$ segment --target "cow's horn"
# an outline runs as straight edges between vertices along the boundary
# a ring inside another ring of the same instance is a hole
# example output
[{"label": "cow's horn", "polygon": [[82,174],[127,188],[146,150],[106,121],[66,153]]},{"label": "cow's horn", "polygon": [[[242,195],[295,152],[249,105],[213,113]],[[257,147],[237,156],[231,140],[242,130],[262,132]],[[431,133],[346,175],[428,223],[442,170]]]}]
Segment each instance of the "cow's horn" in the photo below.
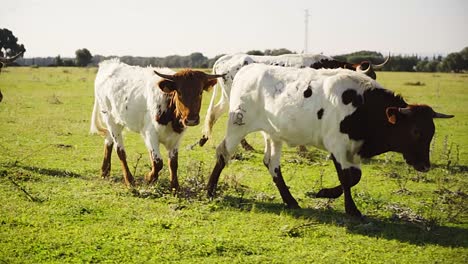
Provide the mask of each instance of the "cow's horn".
[{"label": "cow's horn", "polygon": [[411,112],[411,108],[407,107],[405,108],[398,108],[398,111],[403,114],[410,114]]},{"label": "cow's horn", "polygon": [[[366,73],[368,72],[372,69],[372,65],[371,63],[367,61],[364,61],[360,63],[359,66],[358,65],[356,69],[359,73],[360,72],[364,74],[368,74]],[[363,69],[362,65],[364,64],[368,66],[364,69]]]},{"label": "cow's horn", "polygon": [[206,74],[206,76],[209,80],[210,79],[218,78],[226,76],[226,74]]},{"label": "cow's horn", "polygon": [[450,115],[439,113],[434,111],[433,119],[434,118],[450,118],[454,117],[454,115]]},{"label": "cow's horn", "polygon": [[390,57],[390,54],[389,54],[384,62],[380,64],[376,65],[372,65],[373,69],[379,70],[383,68],[385,64],[389,61]]},{"label": "cow's horn", "polygon": [[160,73],[155,70],[154,69],[154,73],[161,77],[162,78],[168,79],[170,80],[174,80],[174,76],[172,75],[164,74]]}]

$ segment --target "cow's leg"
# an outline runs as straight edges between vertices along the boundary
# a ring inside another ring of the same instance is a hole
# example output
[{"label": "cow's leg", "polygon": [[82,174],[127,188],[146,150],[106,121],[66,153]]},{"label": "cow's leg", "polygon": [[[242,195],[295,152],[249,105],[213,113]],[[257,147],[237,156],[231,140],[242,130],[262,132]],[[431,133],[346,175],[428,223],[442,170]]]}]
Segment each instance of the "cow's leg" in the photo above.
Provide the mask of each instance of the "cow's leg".
[{"label": "cow's leg", "polygon": [[241,140],[241,144],[244,150],[245,149],[247,151],[254,151],[255,149],[247,142],[245,138]]},{"label": "cow's leg", "polygon": [[234,134],[236,133],[228,133],[231,131],[228,125],[228,131],[227,135],[223,140],[218,146],[216,150],[216,154],[217,158],[215,166],[210,176],[207,186],[207,193],[209,197],[214,197],[219,177],[226,164],[229,160],[231,156],[240,142],[245,136],[245,134],[239,135]]},{"label": "cow's leg", "polygon": [[264,153],[264,157],[263,162],[265,166],[269,169],[269,166],[271,158],[271,146],[272,142],[269,135],[264,132],[262,132],[262,133],[264,137],[265,146]]},{"label": "cow's leg", "polygon": [[152,167],[151,171],[146,174],[145,176],[145,180],[148,184],[152,184],[156,182],[158,178],[159,173],[163,167],[163,161],[159,152],[159,150],[149,150],[149,154]]},{"label": "cow's leg", "polygon": [[152,167],[151,171],[145,175],[145,180],[148,184],[152,184],[156,182],[158,178],[159,173],[163,167],[163,162],[161,154],[160,154],[158,137],[156,132],[151,122],[147,127],[143,129],[144,133],[141,134],[148,150]]},{"label": "cow's leg", "polygon": [[101,169],[101,174],[102,178],[108,178],[110,174],[111,168],[111,158],[113,146],[114,145],[113,140],[109,133],[106,136],[104,150],[104,157]]},{"label": "cow's leg", "polygon": [[[343,168],[338,158],[337,160],[333,154],[332,158],[335,164],[335,165],[344,195],[345,209],[346,213],[352,216],[362,217],[362,214],[357,208],[353,200],[351,192],[351,187],[357,184],[361,177],[361,171],[358,167],[350,166],[346,167],[348,168]],[[339,186],[335,187],[336,188]]]},{"label": "cow's leg", "polygon": [[103,118],[107,126],[109,132],[114,142],[115,148],[118,156],[121,162],[123,171],[125,184],[129,187],[134,186],[134,180],[132,175],[128,167],[126,159],[126,155],[124,147],[122,134],[123,126],[119,125],[114,122],[113,118],[108,115],[103,115]]},{"label": "cow's leg", "polygon": [[[279,191],[284,203],[290,208],[300,208],[297,202],[290,192],[288,187],[285,182],[282,175],[280,165],[280,161],[282,146],[282,142],[273,140],[270,139],[270,149],[271,153],[269,161],[267,164],[268,169],[273,178],[273,180],[277,187]],[[266,157],[265,155],[264,161],[265,163]]]},{"label": "cow's leg", "polygon": [[134,179],[129,169],[127,162],[125,149],[123,143],[122,133],[122,129],[118,131],[113,131],[111,132],[115,143],[116,145],[116,151],[119,158],[121,162],[123,171],[125,184],[129,187],[135,186],[134,185]]},{"label": "cow's leg", "polygon": [[[213,127],[216,122],[223,113],[227,111],[228,107],[228,101],[224,94],[221,97],[219,102],[215,105],[214,106],[214,102],[216,95],[215,91],[217,87],[215,87],[212,98],[210,102],[209,108],[208,108],[205,120],[203,132],[203,135],[199,142],[199,145],[202,146],[206,143],[211,136]],[[221,89],[223,88],[220,85]]]},{"label": "cow's leg", "polygon": [[172,150],[168,151],[168,155],[169,157],[168,161],[170,173],[171,188],[174,193],[178,191],[179,189],[179,185],[177,173],[178,165],[178,148],[173,148]]},{"label": "cow's leg", "polygon": [[[340,197],[343,193],[343,188],[341,184],[332,188],[324,188],[319,191],[316,195],[317,198],[336,198]],[[348,178],[350,183],[350,187],[352,187],[359,183],[361,176],[361,174],[353,173],[348,176]],[[337,172],[341,171],[341,166],[336,160],[334,156],[332,154],[332,159],[335,166],[335,168]]]}]

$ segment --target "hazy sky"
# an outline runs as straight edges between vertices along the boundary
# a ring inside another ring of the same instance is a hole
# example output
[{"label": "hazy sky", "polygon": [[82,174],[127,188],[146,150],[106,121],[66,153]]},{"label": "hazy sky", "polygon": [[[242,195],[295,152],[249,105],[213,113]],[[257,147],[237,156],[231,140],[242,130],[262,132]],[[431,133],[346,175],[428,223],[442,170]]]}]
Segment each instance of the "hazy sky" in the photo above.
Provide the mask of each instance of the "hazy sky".
[{"label": "hazy sky", "polygon": [[219,54],[279,48],[287,48],[300,53],[304,48],[304,10],[309,8],[309,52],[333,55],[362,50],[373,50],[395,54],[443,54],[459,51],[468,45],[468,0],[320,0],[237,0],[231,1],[217,0],[165,0],[136,0],[130,1],[108,0],[7,0],[0,5],[0,28],[9,28],[28,49],[24,57],[49,56],[75,57],[74,52],[80,48],[87,48],[94,54],[108,55],[163,56],[174,54],[185,55],[199,51],[209,57]]}]

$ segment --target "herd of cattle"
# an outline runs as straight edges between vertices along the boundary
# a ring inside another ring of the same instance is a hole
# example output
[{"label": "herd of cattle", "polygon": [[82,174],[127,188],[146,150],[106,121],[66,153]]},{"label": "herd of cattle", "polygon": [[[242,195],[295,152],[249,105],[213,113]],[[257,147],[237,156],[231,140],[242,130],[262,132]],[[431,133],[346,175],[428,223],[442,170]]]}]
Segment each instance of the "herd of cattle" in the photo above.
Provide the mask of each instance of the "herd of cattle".
[{"label": "herd of cattle", "polygon": [[312,146],[328,151],[331,155],[341,185],[331,188],[324,188],[317,193],[317,197],[336,198],[344,194],[346,213],[353,216],[362,216],[352,199],[351,188],[359,182],[361,177],[360,160],[391,151],[402,153],[407,163],[419,171],[426,172],[430,169],[429,148],[435,129],[433,118],[450,118],[454,116],[435,112],[430,106],[405,103],[403,98],[384,88],[375,81],[376,75],[374,69],[383,67],[366,61],[358,64],[344,63],[322,55],[309,55],[255,56],[244,54],[224,55],[215,63],[212,74],[188,69],[176,72],[166,68],[144,68],[127,65],[115,59],[100,63],[95,83],[95,100],[90,132],[103,134],[105,138],[105,150],[101,176],[108,177],[111,166],[111,153],[114,146],[122,164],[125,183],[130,187],[135,183],[127,163],[122,133],[124,127],[141,134],[150,154],[152,169],[145,178],[148,183],[156,182],[163,165],[159,144],[163,144],[168,151],[171,188],[179,189],[177,174],[179,144],[187,126],[198,126],[203,91],[207,91],[217,83],[222,93],[220,101],[215,105],[216,89],[213,93],[206,117],[202,137],[199,143],[202,147],[210,137],[213,125],[220,116],[229,106],[229,115],[225,137],[216,149],[216,161],[207,185],[207,193],[210,198],[214,196],[220,174],[237,147],[249,133],[261,131],[265,139],[264,164],[270,172],[284,202],[289,208],[300,208],[297,202],[291,194],[283,178],[280,163],[282,144]]},{"label": "herd of cattle", "polygon": [[[290,208],[300,208],[282,177],[280,162],[283,141],[292,146],[313,146],[330,152],[341,185],[320,190],[316,197],[337,198],[344,194],[345,212],[353,216],[362,216],[352,199],[351,188],[359,182],[361,177],[360,160],[391,151],[401,153],[407,163],[419,171],[426,172],[430,169],[429,146],[435,131],[433,118],[450,118],[454,116],[435,112],[430,106],[406,103],[403,98],[377,83],[375,69],[381,68],[388,60],[378,66],[366,61],[356,64],[341,62],[323,55],[292,54],[277,56],[255,56],[244,54],[234,54],[220,57],[213,67],[213,74],[187,69],[175,72],[167,68],[144,68],[127,65],[114,58],[100,63],[95,82],[95,100],[91,120],[91,132],[105,135],[105,149],[101,172],[102,177],[108,177],[111,170],[111,154],[114,147],[121,162],[126,185],[134,186],[134,179],[127,164],[122,132],[124,128],[140,133],[149,152],[153,169],[144,178],[149,184],[156,182],[163,165],[159,144],[163,144],[168,151],[171,188],[176,191],[179,187],[177,174],[179,145],[186,127],[200,124],[200,112],[203,92],[217,86],[222,92],[220,101],[215,105],[218,89],[214,89],[206,116],[202,137],[199,142],[202,147],[210,137],[214,123],[229,107],[229,116],[225,136],[216,149],[216,161],[207,185],[207,193],[210,198],[214,196],[219,177],[238,145],[249,146],[244,139],[250,133],[259,131],[264,135],[265,146],[263,163],[271,174],[285,204]],[[9,58],[0,58],[0,67],[18,58],[21,54]]]}]

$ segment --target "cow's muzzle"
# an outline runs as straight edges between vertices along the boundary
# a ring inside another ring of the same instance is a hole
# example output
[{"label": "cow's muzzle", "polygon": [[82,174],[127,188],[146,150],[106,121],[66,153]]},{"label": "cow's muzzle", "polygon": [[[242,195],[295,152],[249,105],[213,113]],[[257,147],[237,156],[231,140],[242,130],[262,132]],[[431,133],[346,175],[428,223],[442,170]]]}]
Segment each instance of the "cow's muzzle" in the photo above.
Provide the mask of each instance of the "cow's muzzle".
[{"label": "cow's muzzle", "polygon": [[195,126],[199,124],[200,123],[200,119],[198,115],[197,117],[189,119],[190,118],[185,119],[184,124],[187,126]]}]

